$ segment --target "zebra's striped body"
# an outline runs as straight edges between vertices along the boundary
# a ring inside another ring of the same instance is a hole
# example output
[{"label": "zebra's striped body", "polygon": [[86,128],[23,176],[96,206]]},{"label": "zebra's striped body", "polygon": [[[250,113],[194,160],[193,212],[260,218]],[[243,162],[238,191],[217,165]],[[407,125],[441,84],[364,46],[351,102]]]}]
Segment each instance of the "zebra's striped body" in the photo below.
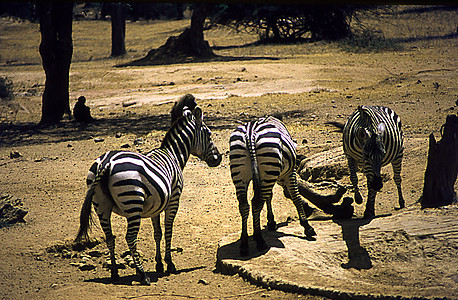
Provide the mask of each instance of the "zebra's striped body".
[{"label": "zebra's striped body", "polygon": [[368,195],[364,216],[371,219],[375,214],[375,200],[376,194],[383,186],[382,178],[380,173],[381,167],[391,163],[393,168],[394,178],[398,192],[400,208],[404,208],[405,204],[402,194],[400,173],[404,147],[403,146],[403,134],[401,128],[401,122],[399,116],[390,108],[378,106],[359,106],[357,110],[350,116],[343,128],[343,146],[344,152],[347,158],[350,171],[350,177],[355,193],[355,200],[358,204],[362,204],[362,198],[359,192],[358,183],[358,179],[356,173],[357,165],[361,166],[367,179]]},{"label": "zebra's striped body", "polygon": [[252,202],[253,224],[254,229],[253,236],[257,243],[257,248],[261,250],[266,249],[267,246],[261,235],[260,220],[260,213],[265,202],[267,202],[268,214],[268,230],[274,230],[276,226],[271,204],[272,190],[276,182],[288,191],[296,207],[307,236],[315,235],[313,228],[308,224],[305,209],[309,208],[307,203],[301,200],[297,186],[295,167],[296,155],[295,151],[296,145],[293,141],[287,129],[281,121],[273,117],[267,117],[253,121],[237,127],[230,137],[230,162],[232,179],[236,189],[236,193],[239,204],[239,208],[242,219],[242,230],[240,251],[242,255],[248,255],[248,245],[247,222],[250,208],[247,199],[247,191],[249,183],[253,180],[254,195]]},{"label": "zebra's striped body", "polygon": [[167,271],[174,272],[175,268],[171,258],[171,243],[173,222],[178,209],[179,201],[183,186],[183,176],[182,171],[190,155],[195,155],[207,162],[210,167],[216,167],[221,161],[221,156],[210,138],[211,133],[207,126],[203,123],[201,110],[198,106],[193,112],[185,109],[184,116],[175,121],[167,133],[160,148],[154,150],[146,155],[125,151],[110,151],[96,159],[89,171],[87,179],[88,190],[81,214],[81,226],[77,237],[77,241],[87,237],[87,231],[90,221],[92,203],[99,218],[101,226],[105,234],[112,262],[112,280],[116,280],[118,276],[115,259],[115,239],[111,227],[111,213],[114,212],[127,218],[128,225],[126,239],[139,276],[142,283],[149,284],[149,279],[144,271],[136,249],[137,236],[142,218],[151,218],[153,223],[154,237],[156,244],[156,272],[163,272],[163,267],[160,249],[162,234],[160,223],[160,213],[165,211],[165,260],[167,264]]}]

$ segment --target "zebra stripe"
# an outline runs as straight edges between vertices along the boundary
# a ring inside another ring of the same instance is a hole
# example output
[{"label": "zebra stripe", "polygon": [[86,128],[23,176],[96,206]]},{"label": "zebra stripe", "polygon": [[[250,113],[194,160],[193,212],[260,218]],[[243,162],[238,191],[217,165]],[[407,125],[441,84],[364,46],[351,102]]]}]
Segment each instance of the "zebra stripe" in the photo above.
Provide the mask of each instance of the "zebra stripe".
[{"label": "zebra stripe", "polygon": [[310,208],[306,202],[301,199],[297,187],[295,167],[296,155],[295,150],[296,146],[284,124],[273,116],[256,120],[237,127],[230,136],[230,159],[231,175],[236,191],[237,198],[239,202],[239,208],[242,219],[242,230],[240,251],[241,255],[248,255],[248,245],[247,222],[250,208],[247,199],[247,191],[249,183],[253,179],[254,196],[252,201],[253,209],[253,225],[254,231],[253,236],[256,241],[258,250],[266,249],[267,245],[261,235],[260,220],[260,213],[266,201],[268,212],[268,230],[274,230],[276,226],[271,204],[273,186],[277,182],[288,191],[301,219],[301,224],[304,228],[307,236],[315,235],[313,228],[308,224],[305,210]]},{"label": "zebra stripe", "polygon": [[347,158],[350,171],[350,177],[355,193],[355,200],[358,204],[362,203],[362,198],[359,192],[358,183],[358,179],[356,173],[357,165],[362,167],[368,183],[368,197],[364,216],[371,219],[375,214],[375,199],[377,191],[383,187],[380,171],[381,167],[391,163],[393,168],[394,179],[398,192],[400,208],[404,208],[405,204],[402,194],[401,183],[401,166],[404,148],[403,143],[403,136],[400,117],[390,108],[379,106],[359,106],[357,110],[350,116],[343,128],[343,144],[344,152]]},{"label": "zebra stripe", "polygon": [[76,241],[86,238],[90,220],[90,203],[92,202],[100,221],[101,226],[105,234],[112,264],[111,277],[113,281],[119,277],[115,261],[115,244],[111,226],[111,213],[114,212],[127,218],[127,227],[126,240],[132,255],[137,271],[143,284],[149,284],[150,281],[144,270],[137,251],[137,237],[142,218],[151,218],[153,223],[154,237],[156,244],[156,272],[164,272],[160,250],[160,242],[162,238],[162,232],[160,224],[160,213],[165,211],[165,259],[168,273],[176,270],[171,258],[171,243],[173,222],[179,206],[179,199],[183,186],[183,175],[182,171],[190,155],[195,155],[205,161],[211,167],[216,167],[221,161],[221,155],[211,139],[211,132],[202,119],[202,110],[197,106],[192,113],[188,108],[183,111],[183,116],[175,121],[165,136],[160,147],[145,155],[127,151],[110,151],[99,157],[90,168],[87,178],[88,190],[82,210],[80,219],[81,225]]}]

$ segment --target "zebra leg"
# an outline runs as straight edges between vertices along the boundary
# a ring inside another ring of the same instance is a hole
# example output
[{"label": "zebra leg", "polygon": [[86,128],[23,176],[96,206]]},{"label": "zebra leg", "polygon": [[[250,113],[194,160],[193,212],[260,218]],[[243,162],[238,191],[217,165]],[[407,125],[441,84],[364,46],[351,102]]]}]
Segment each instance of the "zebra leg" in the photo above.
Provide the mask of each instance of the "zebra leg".
[{"label": "zebra leg", "polygon": [[240,256],[248,256],[249,252],[248,236],[247,227],[247,222],[249,214],[250,207],[247,198],[247,185],[242,186],[237,186],[236,191],[237,197],[239,204],[239,211],[241,216],[242,222],[242,230],[240,240],[241,241],[240,248]]},{"label": "zebra leg", "polygon": [[393,171],[394,175],[393,176],[395,183],[397,187],[399,199],[399,209],[401,209],[405,207],[405,202],[403,197],[402,192],[401,184],[402,180],[400,175],[401,171],[402,156],[399,156],[401,157],[397,159],[392,162]]},{"label": "zebra leg", "polygon": [[97,214],[103,231],[105,235],[107,246],[110,253],[111,267],[111,282],[114,283],[119,279],[118,268],[116,261],[115,252],[115,237],[113,234],[111,224],[111,215],[113,206],[113,202],[108,199],[99,185],[96,189],[93,199],[93,203],[95,210]]},{"label": "zebra leg", "polygon": [[[374,189],[369,189],[368,194],[367,202],[366,203],[366,207],[364,213],[364,218],[367,219],[371,219],[375,217],[375,200],[377,192],[378,191],[372,190]],[[369,182],[368,185],[369,187]]]},{"label": "zebra leg", "polygon": [[355,202],[360,205],[363,201],[362,197],[359,191],[358,184],[358,178],[356,172],[357,170],[357,166],[356,161],[352,158],[348,156],[347,155],[347,159],[350,172],[350,178],[354,191]]},{"label": "zebra leg", "polygon": [[172,261],[171,252],[171,245],[173,228],[173,224],[178,208],[178,199],[174,200],[176,201],[172,200],[165,212],[165,255],[164,259],[167,264],[167,272],[172,273],[176,273],[176,268]]},{"label": "zebra leg", "polygon": [[143,285],[150,285],[150,280],[144,271],[140,257],[137,251],[137,238],[140,226],[141,221],[141,217],[139,214],[135,214],[128,217],[127,219],[128,223],[126,236],[126,240],[131,253],[131,255],[136,267],[136,272],[140,279],[140,283]]},{"label": "zebra leg", "polygon": [[257,247],[258,250],[261,251],[266,250],[268,247],[265,241],[262,236],[261,228],[260,223],[260,214],[264,205],[264,200],[262,197],[258,198],[253,197],[252,202],[253,227],[253,237],[256,243]]},{"label": "zebra leg", "polygon": [[269,196],[268,194],[266,201],[265,199],[267,206],[267,220],[268,218],[267,226],[269,231],[275,231],[276,229],[276,224],[272,208],[272,202],[271,204],[272,196],[272,192],[270,192]]},{"label": "zebra leg", "polygon": [[108,214],[104,214],[102,213],[98,214],[99,219],[102,229],[104,232],[106,239],[107,246],[109,250],[110,254],[111,268],[111,282],[113,283],[117,281],[119,279],[118,268],[116,261],[115,252],[115,237],[112,232],[111,221],[111,210]]},{"label": "zebra leg", "polygon": [[164,267],[162,261],[161,253],[160,244],[162,237],[162,230],[160,224],[160,214],[158,214],[158,215],[152,218],[153,227],[154,231],[154,238],[156,246],[156,253],[155,257],[156,265],[156,272],[159,273],[163,273],[164,271]]},{"label": "zebra leg", "polygon": [[306,210],[313,210],[306,202],[301,199],[297,185],[297,181],[296,172],[293,170],[288,176],[285,182],[287,189],[296,208],[300,219],[300,223],[304,228],[304,234],[308,237],[316,236],[316,233],[312,226],[308,223],[307,219]]}]

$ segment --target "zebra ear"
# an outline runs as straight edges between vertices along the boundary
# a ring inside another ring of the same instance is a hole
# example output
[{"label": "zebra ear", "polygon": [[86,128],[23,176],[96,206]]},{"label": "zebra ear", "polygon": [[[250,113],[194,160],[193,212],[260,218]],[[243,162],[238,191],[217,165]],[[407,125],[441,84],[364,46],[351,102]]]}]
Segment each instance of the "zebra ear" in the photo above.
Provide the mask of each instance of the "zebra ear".
[{"label": "zebra ear", "polygon": [[195,118],[196,122],[196,124],[200,126],[202,124],[203,120],[203,115],[202,111],[200,107],[196,106],[194,110],[193,109],[193,114]]},{"label": "zebra ear", "polygon": [[367,114],[366,109],[364,106],[358,106],[358,110],[360,115],[360,118],[363,120],[366,125],[370,123],[370,116]]}]

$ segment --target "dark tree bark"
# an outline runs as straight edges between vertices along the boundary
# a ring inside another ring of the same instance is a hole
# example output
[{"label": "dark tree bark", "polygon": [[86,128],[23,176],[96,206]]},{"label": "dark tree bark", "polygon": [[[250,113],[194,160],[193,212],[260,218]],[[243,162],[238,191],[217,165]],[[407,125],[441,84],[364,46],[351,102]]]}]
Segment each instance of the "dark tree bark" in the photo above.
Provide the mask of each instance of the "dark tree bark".
[{"label": "dark tree bark", "polygon": [[442,139],[437,143],[432,133],[429,138],[429,149],[427,165],[425,173],[423,194],[420,200],[422,208],[433,207],[438,207],[451,204],[456,200],[456,193],[454,190],[454,185],[456,181],[458,172],[458,117],[455,115],[448,115],[446,121],[443,126]]},{"label": "dark tree bark", "polygon": [[111,3],[111,14],[112,36],[112,49],[111,56],[114,57],[121,56],[126,54],[125,39],[125,30],[126,26],[125,22],[126,14],[126,6],[122,3]]},{"label": "dark tree bark", "polygon": [[39,47],[39,51],[42,58],[42,62],[46,77],[45,87],[42,99],[42,115],[40,124],[50,124],[59,122],[65,113],[71,115],[69,103],[69,73],[73,49],[72,40],[72,21],[73,3],[57,2],[39,2],[37,4],[37,10],[40,22],[41,42]]}]

